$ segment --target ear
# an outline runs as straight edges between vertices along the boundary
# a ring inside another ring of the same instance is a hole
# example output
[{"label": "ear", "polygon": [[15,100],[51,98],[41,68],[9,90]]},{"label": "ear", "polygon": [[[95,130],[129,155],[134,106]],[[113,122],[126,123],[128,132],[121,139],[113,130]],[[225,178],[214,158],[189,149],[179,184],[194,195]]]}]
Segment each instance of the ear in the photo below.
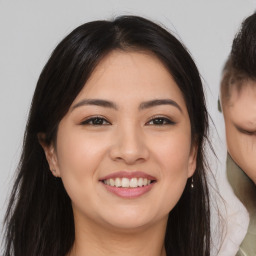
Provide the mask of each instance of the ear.
[{"label": "ear", "polygon": [[222,108],[220,98],[219,96],[218,101],[218,110],[221,114],[222,112]]},{"label": "ear", "polygon": [[196,169],[197,162],[197,158],[198,148],[197,143],[193,143],[193,146],[192,144],[189,157],[188,168],[188,178],[192,176],[193,176],[194,173]]},{"label": "ear", "polygon": [[49,165],[49,168],[52,173],[55,177],[59,177],[60,176],[58,164],[58,160],[57,158],[55,146],[54,147],[53,143],[49,144],[46,143],[45,137],[46,137],[44,133],[40,133],[39,132],[38,137],[39,142],[43,149],[45,153],[46,158]]}]

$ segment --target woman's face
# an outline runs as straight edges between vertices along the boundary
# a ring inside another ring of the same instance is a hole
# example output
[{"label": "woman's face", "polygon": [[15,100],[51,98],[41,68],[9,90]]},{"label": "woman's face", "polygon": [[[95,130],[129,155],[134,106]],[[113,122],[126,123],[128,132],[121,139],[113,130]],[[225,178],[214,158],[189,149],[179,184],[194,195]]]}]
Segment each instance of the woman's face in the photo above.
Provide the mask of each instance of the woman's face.
[{"label": "woman's face", "polygon": [[230,154],[233,159],[246,173],[254,182],[256,184],[256,81],[246,81],[247,84],[243,86],[239,93],[236,88],[233,88],[231,92],[231,96],[229,100],[223,103],[223,110],[225,121],[227,142],[228,150]]},{"label": "woman's face", "polygon": [[190,121],[184,100],[180,90],[170,74],[161,62],[154,55],[137,52],[113,51],[100,62],[85,85],[72,104],[68,112],[60,122],[58,129],[56,146],[45,147],[47,157],[50,167],[62,180],[66,190],[71,199],[76,223],[82,220],[109,228],[131,229],[151,225],[160,221],[166,221],[169,213],[179,200],[189,177],[193,175],[196,165],[196,147],[191,146],[191,136]]}]

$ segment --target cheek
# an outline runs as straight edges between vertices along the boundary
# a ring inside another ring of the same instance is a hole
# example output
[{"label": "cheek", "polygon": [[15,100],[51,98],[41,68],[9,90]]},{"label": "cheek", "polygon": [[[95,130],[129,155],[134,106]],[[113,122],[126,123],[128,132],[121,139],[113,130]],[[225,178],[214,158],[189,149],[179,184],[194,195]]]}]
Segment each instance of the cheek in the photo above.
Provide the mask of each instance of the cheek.
[{"label": "cheek", "polygon": [[226,133],[228,150],[230,154],[233,159],[250,177],[255,176],[256,170],[256,136],[249,136],[245,134],[243,134],[239,132],[234,128],[228,125],[226,125]]},{"label": "cheek", "polygon": [[92,170],[99,164],[99,160],[98,160],[106,149],[105,145],[107,144],[107,136],[103,137],[96,134],[85,132],[81,129],[72,129],[64,128],[59,130],[58,134],[57,143],[57,153],[59,166],[61,171],[63,170],[75,172],[80,170],[84,173]]},{"label": "cheek", "polygon": [[158,144],[154,148],[154,157],[158,165],[161,169],[161,176],[160,180],[161,184],[161,189],[158,200],[164,205],[165,211],[167,214],[175,206],[181,196],[183,192],[188,178],[188,174],[190,154],[190,148],[191,144],[190,140],[190,136],[185,136],[182,134],[176,134],[176,136],[170,136],[170,138],[165,140]]},{"label": "cheek", "polygon": [[243,154],[248,155],[248,156],[253,155],[255,156],[254,159],[256,160],[256,137],[254,134],[253,136],[249,135],[241,134],[238,138],[239,145]]},{"label": "cheek", "polygon": [[85,135],[84,132],[77,131],[73,133],[67,133],[67,131],[63,129],[58,132],[57,145],[57,158],[60,175],[66,189],[68,193],[72,199],[80,195],[85,195],[98,181],[97,173],[96,171],[101,161],[105,151],[104,145],[104,141],[98,137]]},{"label": "cheek", "polygon": [[233,149],[232,153],[234,156],[231,155],[238,164],[247,174],[251,173],[256,172],[256,136],[250,136],[242,134],[238,134],[236,138],[237,144],[236,142],[237,148],[238,149]]},{"label": "cheek", "polygon": [[239,140],[237,132],[233,126],[228,122],[225,123],[226,135],[227,147],[230,154],[237,154],[237,150],[239,152],[240,149],[239,144]]},{"label": "cheek", "polygon": [[171,176],[174,175],[182,175],[182,173],[187,173],[189,160],[191,143],[190,140],[190,136],[188,136],[183,133],[176,133],[175,136],[166,136],[166,137],[161,143],[157,143],[154,147],[154,153],[158,160],[159,165],[161,165],[165,175]]}]

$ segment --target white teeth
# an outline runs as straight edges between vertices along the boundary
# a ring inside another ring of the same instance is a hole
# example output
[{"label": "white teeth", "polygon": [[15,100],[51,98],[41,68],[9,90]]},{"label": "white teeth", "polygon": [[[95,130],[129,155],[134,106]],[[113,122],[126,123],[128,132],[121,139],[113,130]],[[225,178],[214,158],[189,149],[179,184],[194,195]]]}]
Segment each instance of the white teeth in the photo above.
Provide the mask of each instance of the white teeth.
[{"label": "white teeth", "polygon": [[115,183],[114,179],[110,179],[110,186],[114,186],[115,184]]},{"label": "white teeth", "polygon": [[138,184],[137,179],[138,178],[132,178],[130,181],[130,187],[134,187],[133,188],[137,187],[137,182]]},{"label": "white teeth", "polygon": [[116,178],[115,181],[115,186],[117,187],[121,187],[122,186],[121,179],[120,178]]},{"label": "white teeth", "polygon": [[130,183],[128,178],[122,178],[121,181],[121,186],[125,188],[128,188],[130,184],[128,183]]},{"label": "white teeth", "polygon": [[143,178],[139,178],[138,181],[138,186],[141,187],[143,186]]},{"label": "white teeth", "polygon": [[151,182],[151,180],[149,180],[146,178],[130,178],[132,179],[124,178],[119,178],[111,179],[113,178],[105,180],[104,179],[104,184],[111,186],[127,188],[133,188],[145,186],[149,185]]}]

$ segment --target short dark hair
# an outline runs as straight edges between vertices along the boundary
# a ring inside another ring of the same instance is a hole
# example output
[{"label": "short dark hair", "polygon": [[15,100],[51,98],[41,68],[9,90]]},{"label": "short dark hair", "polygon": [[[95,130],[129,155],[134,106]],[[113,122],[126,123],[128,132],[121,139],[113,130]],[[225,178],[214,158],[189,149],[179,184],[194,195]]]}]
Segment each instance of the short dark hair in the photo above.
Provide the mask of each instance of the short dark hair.
[{"label": "short dark hair", "polygon": [[231,52],[226,63],[225,64],[223,70],[223,74],[221,84],[221,96],[224,102],[230,97],[230,91],[232,87],[240,91],[248,80],[256,80],[256,12],[244,20],[239,31],[235,37],[233,41]]},{"label": "short dark hair", "polygon": [[166,67],[176,82],[182,93],[188,110],[191,126],[192,142],[196,144],[198,149],[196,170],[193,176],[194,188],[191,192],[191,178],[188,179],[185,189],[178,203],[170,213],[166,230],[165,243],[167,255],[192,256],[210,256],[210,218],[209,195],[206,175],[205,144],[208,132],[208,114],[206,108],[203,88],[198,70],[191,56],[182,44],[170,33],[160,26],[146,19],[135,16],[122,16],[110,21],[93,21],[80,26],[63,39],[53,52],[39,78],[33,98],[25,134],[22,154],[15,183],[10,200],[5,220],[6,232],[6,246],[4,256],[10,256],[12,252],[17,256],[63,256],[67,254],[74,242],[74,223],[71,202],[60,179],[54,178],[50,171],[44,152],[38,141],[38,133],[45,133],[45,143],[49,144],[55,140],[59,123],[63,117],[101,59],[113,50],[118,49],[125,51],[147,51],[153,53]]}]

